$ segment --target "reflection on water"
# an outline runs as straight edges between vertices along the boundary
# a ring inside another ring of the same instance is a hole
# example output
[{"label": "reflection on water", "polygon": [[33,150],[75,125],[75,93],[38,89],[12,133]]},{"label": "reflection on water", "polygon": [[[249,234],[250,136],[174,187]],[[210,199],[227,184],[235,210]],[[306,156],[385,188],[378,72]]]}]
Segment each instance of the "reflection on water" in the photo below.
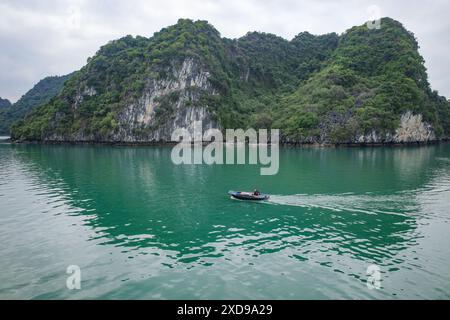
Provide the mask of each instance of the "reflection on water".
[{"label": "reflection on water", "polygon": [[[47,298],[373,298],[393,296],[405,298],[448,298],[450,257],[448,223],[448,197],[450,193],[450,145],[415,148],[296,149],[285,148],[280,151],[280,173],[276,176],[260,176],[258,166],[174,166],[170,159],[170,148],[133,148],[58,146],[18,146],[2,145],[0,149],[0,203],[2,208],[0,241],[9,245],[2,248],[2,268],[0,297]],[[251,189],[256,187],[273,195],[268,203],[251,203],[230,200],[226,193],[229,189]],[[65,289],[64,271],[68,264],[79,264],[85,276],[83,290],[74,294]],[[371,291],[365,286],[367,266],[378,263],[383,273],[382,291]]]}]

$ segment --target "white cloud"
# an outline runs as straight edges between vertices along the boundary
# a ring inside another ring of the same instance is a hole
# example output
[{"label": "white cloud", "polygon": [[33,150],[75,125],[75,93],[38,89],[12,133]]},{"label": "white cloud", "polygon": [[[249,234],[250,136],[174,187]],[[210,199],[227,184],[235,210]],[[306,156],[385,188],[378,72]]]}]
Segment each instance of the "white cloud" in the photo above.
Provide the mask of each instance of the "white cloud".
[{"label": "white cloud", "polygon": [[450,8],[450,2],[443,0],[436,0],[429,2],[403,0],[399,1],[313,0],[216,0],[195,0],[187,1],[165,0],[161,1],[143,0],[126,1],[118,0],[72,0],[62,1],[50,0],[46,1],[30,0],[17,1],[9,0],[0,0],[0,69],[0,96],[16,100],[42,78],[48,75],[65,74],[80,68],[84,65],[87,58],[95,53],[99,47],[109,41],[128,34],[149,36],[164,27],[175,23],[180,18],[209,20],[224,36],[232,38],[239,37],[250,31],[261,31],[273,33],[289,39],[303,31],[320,34],[336,31],[340,33],[355,25],[359,25],[372,18],[368,9],[371,5],[379,6],[382,16],[390,16],[400,21],[417,36],[429,71],[430,81],[433,88],[450,97],[450,76],[446,69],[450,62],[449,55],[450,44],[447,40],[450,27],[450,23],[446,16]]}]

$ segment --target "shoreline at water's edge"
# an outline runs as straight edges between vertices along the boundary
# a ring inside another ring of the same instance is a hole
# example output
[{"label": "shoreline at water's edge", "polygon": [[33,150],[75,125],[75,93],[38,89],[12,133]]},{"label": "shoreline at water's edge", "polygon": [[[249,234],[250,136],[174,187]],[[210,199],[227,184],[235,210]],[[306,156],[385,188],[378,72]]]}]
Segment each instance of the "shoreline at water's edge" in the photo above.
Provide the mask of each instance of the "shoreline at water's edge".
[{"label": "shoreline at water's edge", "polygon": [[[4,143],[34,145],[80,145],[103,146],[119,146],[150,147],[174,146],[180,143],[178,142],[122,142],[100,141],[95,142],[91,141],[14,141],[10,139],[0,140],[0,143]],[[394,147],[417,146],[436,145],[434,144],[448,143],[450,139],[440,139],[442,140],[408,142],[400,143],[391,142],[387,143],[333,143],[324,144],[316,143],[279,143],[280,146],[298,148],[320,148],[361,147]],[[212,142],[203,142],[204,146]]]}]

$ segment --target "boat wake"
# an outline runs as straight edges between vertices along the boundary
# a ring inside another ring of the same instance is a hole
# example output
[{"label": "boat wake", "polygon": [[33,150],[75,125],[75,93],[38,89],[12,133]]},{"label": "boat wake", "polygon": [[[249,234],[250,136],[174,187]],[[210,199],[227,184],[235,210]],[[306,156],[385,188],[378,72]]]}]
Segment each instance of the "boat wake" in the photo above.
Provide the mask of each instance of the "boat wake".
[{"label": "boat wake", "polygon": [[381,214],[404,215],[415,211],[416,207],[414,199],[414,196],[405,194],[383,195],[369,193],[363,194],[344,193],[344,194],[325,195],[321,194],[313,195],[300,194],[294,195],[272,195],[270,199],[266,203],[275,205],[294,206],[310,209],[316,208],[339,212],[348,212],[370,214]]}]

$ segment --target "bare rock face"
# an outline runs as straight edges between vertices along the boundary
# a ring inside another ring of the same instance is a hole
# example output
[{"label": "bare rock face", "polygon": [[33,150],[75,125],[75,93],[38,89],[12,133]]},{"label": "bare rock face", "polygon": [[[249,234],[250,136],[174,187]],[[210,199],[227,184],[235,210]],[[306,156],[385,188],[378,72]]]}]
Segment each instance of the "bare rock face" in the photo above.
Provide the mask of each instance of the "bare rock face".
[{"label": "bare rock face", "polygon": [[[177,128],[183,128],[192,132],[194,123],[202,120],[203,131],[220,127],[208,107],[200,104],[201,94],[216,94],[209,80],[211,74],[202,68],[193,58],[186,58],[180,66],[173,66],[167,70],[168,76],[161,79],[148,79],[147,83],[141,97],[135,102],[125,106],[118,115],[118,127],[108,139],[108,142],[141,143],[156,142],[170,142],[172,134]],[[87,134],[82,130],[73,134],[69,137],[56,134],[47,137],[45,141],[66,141],[89,142],[97,140],[94,134]],[[78,90],[73,107],[76,109],[85,97],[97,94],[94,88],[87,87]]]},{"label": "bare rock face", "polygon": [[[199,101],[201,94],[216,94],[209,81],[210,73],[200,67],[198,63],[192,58],[186,58],[180,68],[172,67],[171,76],[162,80],[151,79],[147,85],[142,96],[137,103],[127,106],[119,115],[119,131],[114,137],[115,141],[132,142],[166,142],[171,141],[171,135],[177,128],[185,128],[192,132],[194,122],[203,121],[203,131],[213,128],[218,128],[218,124],[208,107],[200,105]],[[168,105],[164,105],[165,98],[170,100]],[[159,111],[166,108],[165,113]]]},{"label": "bare rock face", "polygon": [[381,140],[379,136],[375,130],[372,130],[372,132],[368,134],[364,135],[360,135],[355,141],[355,143],[363,143],[370,144],[377,143],[381,143]]},{"label": "bare rock face", "polygon": [[432,126],[424,122],[421,114],[414,115],[409,111],[402,115],[401,120],[400,126],[397,130],[392,140],[397,143],[423,142],[427,142],[436,140],[436,136],[432,127]]},{"label": "bare rock face", "polygon": [[75,100],[74,107],[76,109],[82,103],[86,96],[87,97],[91,97],[97,94],[96,90],[92,87],[85,87],[81,90],[80,88],[78,91],[76,96],[75,97],[74,102]]},{"label": "bare rock face", "polygon": [[389,133],[381,134],[374,130],[370,133],[365,135],[361,135],[355,139],[355,143],[377,144],[380,143],[406,143],[425,142],[429,142],[437,140],[433,127],[425,122],[424,122],[421,114],[414,115],[410,110],[401,116],[400,125],[397,129],[394,134]]}]

